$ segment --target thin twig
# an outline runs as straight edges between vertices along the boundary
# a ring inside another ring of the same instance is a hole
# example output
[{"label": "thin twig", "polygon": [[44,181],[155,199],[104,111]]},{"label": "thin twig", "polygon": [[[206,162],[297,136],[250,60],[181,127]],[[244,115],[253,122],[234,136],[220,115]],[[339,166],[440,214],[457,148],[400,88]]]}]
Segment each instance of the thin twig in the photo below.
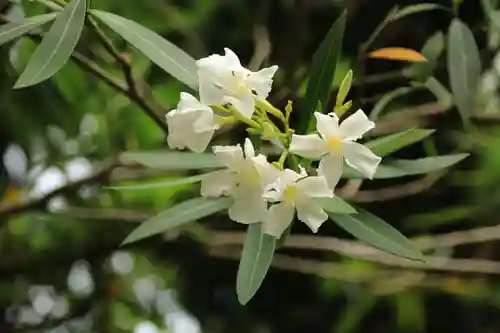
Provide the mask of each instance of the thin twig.
[{"label": "thin twig", "polygon": [[[387,257],[377,257],[372,260],[386,265],[405,269],[420,270],[434,270],[447,272],[466,273],[491,274],[496,275],[500,274],[500,262],[488,260],[474,259],[454,259],[438,257],[427,257],[426,263],[406,260],[398,257],[394,257],[390,259]],[[278,261],[277,266],[287,270],[291,270],[303,273],[316,274],[325,277],[346,279],[347,274],[338,274],[342,269],[342,265],[335,263],[325,262],[317,260],[306,259],[276,254],[277,258],[287,258],[288,264]],[[231,248],[224,251],[221,249],[211,251],[210,254],[216,256],[224,258],[235,259],[239,259],[239,253]],[[374,273],[370,276],[369,272],[362,272],[368,279],[376,277],[380,277],[380,273]],[[356,278],[358,282],[365,280],[354,274],[350,274],[349,278]]]},{"label": "thin twig", "polygon": [[[88,22],[89,22],[88,26],[94,33],[107,52],[113,57],[121,69],[123,73],[127,87],[127,96],[137,104],[167,135],[168,133],[168,128],[164,120],[160,115],[165,113],[161,106],[156,103],[152,98],[145,96],[139,88],[138,82],[134,79],[131,64],[123,54],[116,48],[111,40],[100,28],[97,22],[91,17],[89,17]],[[151,91],[150,87],[144,83],[142,85],[143,89]],[[148,96],[152,96],[152,94],[148,94]]]},{"label": "thin twig", "polygon": [[[136,104],[143,110],[145,114],[149,116],[166,135],[168,134],[168,127],[159,114],[164,113],[163,109],[154,100],[139,93],[136,83],[130,75],[125,83],[102,68],[96,63],[77,51],[74,51],[70,58],[83,70],[90,73],[117,91],[123,94]],[[39,43],[43,37],[42,32],[30,32],[25,35]],[[0,15],[0,23],[8,23],[13,22],[3,15]]]},{"label": "thin twig", "polygon": [[113,159],[103,164],[105,165],[89,176],[77,181],[69,183],[48,193],[42,197],[17,204],[8,206],[0,209],[0,223],[6,222],[6,218],[14,214],[37,210],[44,210],[48,202],[55,197],[76,191],[83,186],[95,183],[102,183],[102,181],[107,179],[110,173],[116,165],[116,161]]},{"label": "thin twig", "polygon": [[445,171],[436,171],[438,172],[430,173],[421,179],[407,183],[388,187],[376,190],[364,190],[358,191],[353,194],[346,197],[344,193],[339,193],[338,195],[348,199],[352,202],[361,203],[367,203],[385,201],[394,200],[418,194],[430,188],[440,180],[446,173]]}]

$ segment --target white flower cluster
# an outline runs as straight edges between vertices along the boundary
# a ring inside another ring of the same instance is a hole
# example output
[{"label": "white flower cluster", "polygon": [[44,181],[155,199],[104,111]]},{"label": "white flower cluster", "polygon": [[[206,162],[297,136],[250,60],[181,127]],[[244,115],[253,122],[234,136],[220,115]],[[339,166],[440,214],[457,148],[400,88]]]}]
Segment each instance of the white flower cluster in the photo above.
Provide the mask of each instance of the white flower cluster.
[{"label": "white flower cluster", "polygon": [[[263,222],[263,232],[279,238],[293,220],[296,211],[299,220],[303,222],[315,233],[329,217],[314,198],[331,198],[342,174],[344,161],[371,179],[381,159],[364,146],[354,141],[373,128],[374,124],[360,109],[340,124],[336,113],[325,114],[315,113],[318,134],[296,135],[290,129],[284,134],[275,126],[265,121],[268,112],[282,119],[287,127],[288,118],[266,101],[271,89],[273,77],[278,68],[274,66],[253,72],[243,67],[235,54],[226,47],[224,56],[215,54],[197,61],[200,100],[185,92],[181,93],[178,108],[165,115],[169,129],[168,144],[171,149],[189,149],[195,152],[204,152],[219,125],[232,121],[243,121],[264,138],[280,138],[285,148],[279,163],[269,163],[265,155],[256,153],[250,139],[246,138],[243,150],[240,144],[233,146],[212,146],[213,151],[226,169],[216,171],[202,180],[201,193],[204,197],[231,196],[234,200],[229,210],[229,217],[234,221],[245,224]],[[291,154],[320,161],[316,176],[308,175],[305,169],[300,166],[295,170],[283,168],[284,159]]]}]

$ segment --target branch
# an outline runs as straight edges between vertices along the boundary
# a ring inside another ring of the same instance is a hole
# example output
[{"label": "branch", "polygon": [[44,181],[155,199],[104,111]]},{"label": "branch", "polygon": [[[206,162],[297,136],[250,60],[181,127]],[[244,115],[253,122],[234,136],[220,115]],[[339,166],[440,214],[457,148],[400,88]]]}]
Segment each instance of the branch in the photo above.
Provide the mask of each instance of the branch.
[{"label": "branch", "polygon": [[[130,65],[127,62],[127,73],[122,66],[122,70],[125,72],[126,82],[119,80],[110,73],[103,69],[96,63],[77,51],[74,51],[71,58],[81,69],[92,74],[112,88],[126,96],[141,108],[147,116],[149,116],[166,135],[168,134],[168,128],[166,124],[159,115],[165,113],[161,106],[160,106],[151,98],[145,96],[139,92],[136,82],[132,77]],[[40,42],[43,37],[43,33],[39,32],[30,32],[25,35],[37,42]],[[12,23],[9,19],[3,15],[0,15],[0,23]],[[119,57],[122,61],[126,62],[120,55]],[[117,52],[115,48],[113,52]]]},{"label": "branch", "polygon": [[427,175],[421,179],[399,185],[392,186],[377,190],[361,190],[356,192],[351,196],[346,197],[343,193],[338,194],[340,197],[347,198],[352,202],[361,203],[367,203],[385,201],[394,200],[418,194],[430,188],[440,180],[446,173],[445,171],[437,171],[439,172],[434,172]]},{"label": "branch", "polygon": [[[466,273],[475,273],[496,275],[500,274],[500,262],[487,260],[473,259],[456,259],[436,257],[428,257],[426,263],[411,261],[397,257],[389,259],[377,257],[376,262],[405,269],[416,270],[434,270],[447,272]],[[385,274],[387,275],[392,271],[388,270],[383,270],[371,272],[364,271],[356,273],[346,271],[344,265],[316,260],[299,258],[281,254],[276,254],[273,260],[273,264],[280,268],[292,271],[296,271],[307,274],[316,274],[326,278],[334,278],[358,282],[362,282],[376,278],[380,278]],[[225,251],[219,250],[212,250],[210,254],[217,257],[239,260],[239,251]]]},{"label": "branch", "polygon": [[10,215],[16,214],[28,211],[39,210],[44,210],[45,206],[52,198],[76,191],[81,187],[89,184],[102,182],[106,180],[111,172],[117,164],[114,160],[113,161],[105,163],[104,167],[101,167],[98,171],[87,177],[77,181],[69,183],[44,195],[43,197],[13,205],[7,206],[1,209],[0,210],[0,223],[5,222]]},{"label": "branch", "polygon": [[113,57],[121,69],[125,78],[127,89],[127,96],[142,108],[145,113],[168,135],[168,128],[164,120],[159,115],[165,113],[161,106],[156,103],[150,96],[152,96],[152,89],[142,81],[142,90],[147,91],[147,94],[143,94],[139,88],[138,82],[134,79],[131,65],[128,59],[115,47],[113,43],[100,28],[97,22],[91,17],[89,17],[89,27],[94,33],[107,52]]}]

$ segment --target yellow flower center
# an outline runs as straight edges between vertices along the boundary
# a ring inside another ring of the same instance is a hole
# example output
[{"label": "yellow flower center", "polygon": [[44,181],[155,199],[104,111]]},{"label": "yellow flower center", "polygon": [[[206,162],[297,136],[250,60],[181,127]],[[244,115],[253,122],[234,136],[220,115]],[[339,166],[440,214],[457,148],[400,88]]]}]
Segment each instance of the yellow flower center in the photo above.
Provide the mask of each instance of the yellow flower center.
[{"label": "yellow flower center", "polygon": [[297,187],[293,185],[289,185],[284,189],[283,194],[284,201],[289,204],[294,204],[296,201],[298,196],[298,192]]},{"label": "yellow flower center", "polygon": [[343,143],[341,139],[339,137],[335,136],[330,136],[332,137],[328,137],[327,142],[328,148],[330,148],[332,150],[339,152],[342,148]]}]

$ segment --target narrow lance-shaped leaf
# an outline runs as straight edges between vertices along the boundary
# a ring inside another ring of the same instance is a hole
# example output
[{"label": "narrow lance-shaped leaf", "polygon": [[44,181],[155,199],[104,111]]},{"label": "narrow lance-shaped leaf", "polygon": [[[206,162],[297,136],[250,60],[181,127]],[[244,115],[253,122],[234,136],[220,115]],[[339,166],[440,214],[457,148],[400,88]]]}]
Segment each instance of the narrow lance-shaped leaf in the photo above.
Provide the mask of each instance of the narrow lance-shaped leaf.
[{"label": "narrow lance-shaped leaf", "polygon": [[343,105],[346,98],[351,88],[353,77],[353,71],[350,69],[345,76],[343,80],[340,85],[336,100],[336,107],[340,107]]},{"label": "narrow lance-shaped leaf", "polygon": [[445,44],[445,35],[440,31],[433,35],[428,39],[424,45],[421,50],[421,54],[427,59],[427,62],[414,63],[410,68],[410,71],[416,80],[423,81],[430,75],[437,66],[437,62],[440,56],[444,50]]},{"label": "narrow lance-shaped leaf", "polygon": [[144,184],[133,185],[115,186],[108,186],[104,187],[105,189],[120,190],[141,190],[157,188],[164,188],[181,185],[191,184],[200,181],[204,178],[210,176],[210,173],[206,173],[208,174],[197,175],[189,177],[173,179],[171,180],[159,182]]},{"label": "narrow lance-shaped leaf", "polygon": [[142,52],[157,65],[175,78],[194,89],[197,88],[197,73],[195,60],[185,52],[156,33],[133,21],[111,13],[97,10],[91,10],[90,13],[107,25],[133,46]]},{"label": "narrow lance-shaped leaf", "polygon": [[334,196],[333,198],[317,198],[313,200],[320,205],[326,212],[345,214],[353,214],[357,212],[355,208],[350,205],[338,196]]},{"label": "narrow lance-shaped leaf", "polygon": [[369,116],[372,121],[376,121],[389,104],[395,99],[420,89],[426,88],[422,85],[415,85],[410,87],[399,87],[388,93],[383,96],[374,106]]},{"label": "narrow lance-shaped leaf", "polygon": [[437,80],[434,76],[431,76],[427,78],[427,79],[424,83],[425,87],[434,95],[439,103],[443,106],[451,107],[453,103],[453,97],[451,93],[444,87],[442,83]]},{"label": "narrow lance-shaped leaf", "polygon": [[364,144],[373,151],[372,152],[379,156],[385,156],[398,150],[415,143],[421,141],[426,138],[435,131],[431,129],[414,129],[409,129],[403,132],[393,134],[370,141]]},{"label": "narrow lance-shaped leaf", "polygon": [[57,15],[56,13],[50,13],[31,17],[21,22],[14,22],[10,23],[0,26],[0,45],[4,44],[10,41],[27,33],[33,29],[38,27],[46,23],[55,19]]},{"label": "narrow lance-shaped leaf", "polygon": [[229,207],[232,201],[231,198],[224,197],[213,199],[205,198],[196,198],[185,201],[170,208],[164,211],[144,222],[138,227],[123,241],[122,245],[134,242],[166,231],[172,228],[177,227],[200,218],[210,215]]},{"label": "narrow lance-shaped leaf", "polygon": [[21,88],[37,84],[49,78],[59,71],[69,59],[80,37],[83,28],[86,12],[86,0],[74,0],[65,7],[64,11],[57,14],[57,18],[48,32],[44,37],[41,43],[30,58],[28,63],[25,69],[15,84],[13,88]]},{"label": "narrow lance-shaped leaf", "polygon": [[424,256],[417,250],[411,242],[396,229],[378,217],[367,212],[349,215],[329,213],[332,220],[345,230],[357,238],[375,247],[387,252],[410,259],[422,261]]},{"label": "narrow lance-shaped leaf", "polygon": [[[468,154],[454,154],[450,155],[444,155],[411,160],[404,160],[402,159],[396,160],[379,165],[373,179],[383,179],[396,178],[414,175],[425,174],[434,171],[445,169],[459,162],[468,156]],[[342,177],[347,178],[367,178],[358,171],[347,166],[344,171]]]},{"label": "narrow lance-shaped leaf", "polygon": [[169,170],[207,169],[221,167],[222,165],[215,154],[207,153],[177,152],[169,151],[131,151],[122,153],[119,160],[123,163],[129,163],[131,162],[139,164],[149,168]]},{"label": "narrow lance-shaped leaf", "polygon": [[415,62],[423,62],[427,61],[425,57],[420,53],[414,50],[406,48],[398,47],[386,47],[388,48],[383,48],[372,51],[368,54],[368,57],[381,59],[402,61]]},{"label": "narrow lance-shaped leaf", "polygon": [[474,111],[476,103],[476,97],[481,71],[481,65],[479,51],[471,31],[463,22],[456,18],[452,22],[449,30],[448,41],[448,67],[449,79],[454,100],[457,107],[464,122],[468,122],[470,117]]},{"label": "narrow lance-shaped leaf", "polygon": [[311,68],[304,103],[304,112],[301,113],[302,118],[297,129],[298,133],[302,134],[314,127],[314,117],[312,117],[315,108],[319,102],[324,106],[328,105],[330,90],[341,50],[346,21],[346,13],[344,12],[335,22],[313,56],[312,64]]},{"label": "narrow lance-shaped leaf", "polygon": [[236,290],[239,302],[244,305],[252,298],[260,287],[270,267],[276,245],[276,238],[263,233],[261,223],[255,223],[249,225],[242,252],[237,274]]},{"label": "narrow lance-shaped leaf", "polygon": [[442,10],[449,11],[449,9],[441,5],[430,3],[419,3],[421,4],[410,5],[403,8],[396,13],[391,19],[392,21],[397,20],[409,15],[418,13],[426,11],[437,10]]}]

